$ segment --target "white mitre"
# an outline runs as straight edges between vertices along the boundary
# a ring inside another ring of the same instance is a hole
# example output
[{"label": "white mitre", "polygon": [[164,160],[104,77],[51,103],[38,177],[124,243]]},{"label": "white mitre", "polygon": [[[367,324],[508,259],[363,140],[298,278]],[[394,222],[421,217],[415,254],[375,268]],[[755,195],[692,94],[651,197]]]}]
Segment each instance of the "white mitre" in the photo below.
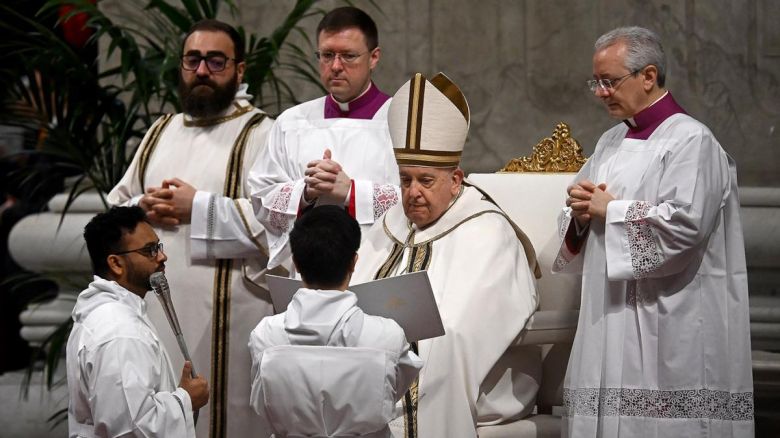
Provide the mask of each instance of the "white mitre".
[{"label": "white mitre", "polygon": [[458,167],[468,131],[470,120],[470,111],[465,97],[458,87],[444,73],[439,73],[429,81],[420,72],[416,74],[396,92],[389,107],[388,118],[389,129],[398,166]]}]

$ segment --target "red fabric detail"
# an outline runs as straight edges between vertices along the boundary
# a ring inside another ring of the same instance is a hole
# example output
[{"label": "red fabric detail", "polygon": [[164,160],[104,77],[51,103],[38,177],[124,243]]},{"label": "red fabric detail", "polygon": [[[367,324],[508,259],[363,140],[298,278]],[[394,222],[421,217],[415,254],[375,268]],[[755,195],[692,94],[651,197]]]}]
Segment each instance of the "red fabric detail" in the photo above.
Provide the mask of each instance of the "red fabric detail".
[{"label": "red fabric detail", "polygon": [[349,197],[349,201],[348,205],[347,210],[348,213],[351,217],[356,218],[355,191],[355,182],[353,178],[351,181],[351,185]]},{"label": "red fabric detail", "polygon": [[583,242],[581,240],[577,235],[576,230],[576,226],[573,222],[577,219],[572,218],[572,221],[569,226],[565,237],[564,241],[568,250],[574,255],[578,254],[581,248]]},{"label": "red fabric detail", "polygon": [[389,184],[383,185],[373,184],[373,198],[374,220],[378,219],[390,208],[398,203],[398,196],[394,186]]},{"label": "red fabric detail", "polygon": [[[64,39],[67,43],[75,48],[83,48],[88,40],[93,35],[94,30],[86,26],[88,18],[88,14],[84,13],[78,13],[64,20],[61,24]],[[75,8],[73,4],[61,5],[58,12],[58,18],[67,17]],[[90,0],[90,3],[95,4],[97,0]]]}]

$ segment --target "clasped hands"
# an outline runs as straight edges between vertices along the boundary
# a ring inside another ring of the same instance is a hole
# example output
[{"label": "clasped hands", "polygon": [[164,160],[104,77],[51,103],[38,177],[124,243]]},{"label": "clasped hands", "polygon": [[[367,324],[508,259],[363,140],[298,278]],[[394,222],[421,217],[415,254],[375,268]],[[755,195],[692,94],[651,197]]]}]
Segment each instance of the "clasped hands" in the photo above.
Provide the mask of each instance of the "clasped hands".
[{"label": "clasped hands", "polygon": [[304,181],[306,185],[304,193],[304,201],[310,203],[316,200],[321,204],[345,205],[348,193],[351,187],[351,182],[350,178],[343,170],[342,166],[338,162],[331,160],[332,154],[330,149],[326,149],[321,160],[314,160],[309,162],[305,171]]},{"label": "clasped hands", "polygon": [[147,215],[147,219],[153,224],[163,226],[173,226],[190,223],[191,219],[192,204],[196,191],[195,187],[177,178],[163,180],[160,187],[148,187],[145,194],[139,201],[138,206],[145,210]]},{"label": "clasped hands", "polygon": [[568,197],[565,204],[572,209],[572,215],[578,222],[582,226],[587,225],[593,217],[602,221],[606,220],[607,204],[616,198],[606,191],[607,185],[604,183],[597,185],[588,180],[583,180],[578,183],[572,185],[567,188]]}]

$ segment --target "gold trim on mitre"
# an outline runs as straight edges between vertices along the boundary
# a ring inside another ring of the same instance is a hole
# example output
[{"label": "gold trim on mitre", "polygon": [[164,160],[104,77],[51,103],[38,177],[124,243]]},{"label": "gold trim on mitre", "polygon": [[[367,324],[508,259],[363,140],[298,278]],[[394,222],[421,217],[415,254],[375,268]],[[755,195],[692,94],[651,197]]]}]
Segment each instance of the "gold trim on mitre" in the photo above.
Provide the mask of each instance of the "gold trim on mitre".
[{"label": "gold trim on mitre", "polygon": [[421,73],[417,73],[411,78],[407,125],[406,148],[414,150],[420,148],[420,140],[422,128],[424,94],[425,84],[425,78]]},{"label": "gold trim on mitre", "polygon": [[470,114],[468,104],[463,94],[457,85],[452,82],[447,76],[442,73],[439,73],[432,78],[429,82],[448,98],[463,115],[466,121],[470,123]]},{"label": "gold trim on mitre", "polygon": [[445,75],[439,72],[430,82],[420,73],[415,73],[409,81],[399,88],[393,97],[388,114],[388,122],[396,158],[399,165],[438,167],[455,167],[459,165],[462,151],[468,131],[470,120],[470,113],[467,101],[459,88]]},{"label": "gold trim on mitre", "polygon": [[403,165],[425,166],[438,167],[458,167],[461,157],[461,152],[456,152],[452,153],[442,152],[436,153],[432,151],[427,153],[423,152],[412,152],[396,149],[395,152],[396,159],[399,165],[401,165],[403,160]]},{"label": "gold trim on mitre", "polygon": [[587,160],[579,143],[571,134],[569,125],[561,121],[556,126],[551,137],[544,138],[534,147],[531,156],[521,157],[510,160],[499,172],[578,172]]}]

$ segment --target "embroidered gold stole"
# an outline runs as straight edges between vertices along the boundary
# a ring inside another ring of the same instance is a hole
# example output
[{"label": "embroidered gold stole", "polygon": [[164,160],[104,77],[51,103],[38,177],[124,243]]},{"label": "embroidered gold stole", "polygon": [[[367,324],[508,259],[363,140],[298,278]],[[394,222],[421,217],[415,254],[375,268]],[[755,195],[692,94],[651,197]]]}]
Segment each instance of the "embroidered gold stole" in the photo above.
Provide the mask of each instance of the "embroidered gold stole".
[{"label": "embroidered gold stole", "polygon": [[[217,438],[226,436],[227,416],[227,401],[230,307],[232,259],[217,259],[212,296],[213,302],[212,321],[211,372],[210,381],[211,391],[209,437]],[[259,113],[252,116],[243,127],[233,145],[227,165],[222,195],[234,199],[241,197],[241,187],[243,163],[247,140],[252,130],[261,124],[266,117],[265,113]],[[150,158],[163,132],[173,117],[172,113],[161,117],[153,126],[147,142],[141,146],[142,150],[138,165],[138,173],[142,191],[144,188],[144,178]]]}]

